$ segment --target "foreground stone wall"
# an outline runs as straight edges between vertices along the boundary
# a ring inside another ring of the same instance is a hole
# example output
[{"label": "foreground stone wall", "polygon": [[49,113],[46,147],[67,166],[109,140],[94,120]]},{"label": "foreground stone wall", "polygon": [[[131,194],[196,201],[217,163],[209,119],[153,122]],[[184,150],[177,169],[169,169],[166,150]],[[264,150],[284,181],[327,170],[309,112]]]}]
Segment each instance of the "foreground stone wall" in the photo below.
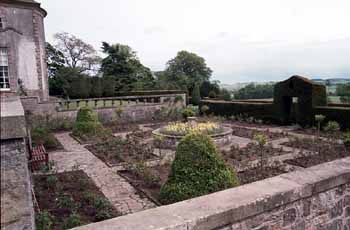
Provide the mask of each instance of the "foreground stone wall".
[{"label": "foreground stone wall", "polygon": [[329,229],[350,230],[350,157],[342,159],[278,176],[264,180],[215,193],[170,205],[144,211],[76,228],[78,230],[126,229],[141,230],[165,229],[184,230],[197,229],[220,230],[253,229],[316,229],[314,230]]},{"label": "foreground stone wall", "polygon": [[31,191],[30,175],[28,170],[27,163],[26,149],[24,139],[12,139],[8,140],[1,140],[1,229],[12,230],[25,229],[27,230],[34,229],[34,212]]}]

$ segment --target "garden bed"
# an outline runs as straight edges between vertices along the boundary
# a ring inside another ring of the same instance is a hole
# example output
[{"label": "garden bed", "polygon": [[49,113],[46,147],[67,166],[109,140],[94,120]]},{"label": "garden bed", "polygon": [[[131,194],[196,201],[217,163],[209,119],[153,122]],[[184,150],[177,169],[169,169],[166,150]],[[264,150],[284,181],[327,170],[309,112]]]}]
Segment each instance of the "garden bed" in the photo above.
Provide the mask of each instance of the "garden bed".
[{"label": "garden bed", "polygon": [[[160,206],[161,204],[159,201],[159,195],[161,186],[166,182],[171,171],[171,165],[168,164],[164,165],[151,167],[141,170],[132,170],[130,169],[118,171],[121,176],[125,178],[137,189],[143,194],[147,196],[151,200]],[[262,172],[260,167],[253,168],[242,172],[237,173],[238,178],[240,182],[240,185],[251,183],[260,180],[272,177],[286,172],[281,164],[276,166],[272,166],[264,167]]]},{"label": "garden bed", "polygon": [[[82,171],[75,171],[71,172],[67,172],[46,176],[48,175],[34,175],[34,188],[36,199],[39,205],[36,208],[36,224],[37,228],[45,224],[49,224],[51,221],[51,228],[42,228],[45,229],[49,229],[58,230],[71,228],[75,226],[82,225],[115,217],[119,215],[119,214],[104,196],[89,177]],[[40,208],[40,213],[38,207]]]},{"label": "garden bed", "polygon": [[91,145],[85,147],[102,161],[106,163],[109,167],[126,163],[126,164],[131,163],[135,163],[140,161],[144,161],[153,160],[157,159],[157,156],[153,154],[153,148],[148,144],[143,143],[136,139],[129,136],[127,139],[117,138],[104,142],[98,143]]},{"label": "garden bed", "polygon": [[245,138],[254,139],[254,136],[259,134],[263,134],[267,137],[268,141],[270,141],[283,138],[287,136],[286,134],[282,133],[277,133],[268,131],[268,129],[264,130],[265,131],[250,129],[241,127],[231,126],[232,130],[232,135],[241,137]]},{"label": "garden bed", "polygon": [[91,136],[79,135],[80,136],[75,135],[72,133],[70,133],[70,136],[82,145],[91,144],[100,143],[112,140],[115,138],[109,130],[107,129],[106,131],[100,132],[95,135]]},{"label": "garden bed", "polygon": [[104,126],[108,128],[113,132],[111,133],[117,133],[130,132],[139,131],[139,125],[135,123],[119,123],[121,124],[115,123],[108,123],[105,125]]},{"label": "garden bed", "polygon": [[[282,144],[289,147],[301,149],[300,157],[294,159],[286,160],[285,163],[302,167],[309,167],[323,163],[350,156],[350,149],[347,149],[343,144],[328,142],[323,140],[317,139],[309,139],[307,138],[301,139],[296,138],[284,144]],[[310,151],[305,153],[304,150]]]},{"label": "garden bed", "polygon": [[242,148],[240,148],[235,146],[231,146],[231,149],[228,151],[222,151],[222,155],[224,160],[228,163],[234,167],[242,167],[246,166],[249,167],[249,163],[252,162],[256,161],[260,161],[261,157],[261,151],[262,149],[263,160],[265,161],[272,157],[277,156],[288,154],[291,153],[285,151],[281,148],[273,148],[272,145],[266,145],[261,149],[258,144],[253,143],[249,143],[246,147]]}]

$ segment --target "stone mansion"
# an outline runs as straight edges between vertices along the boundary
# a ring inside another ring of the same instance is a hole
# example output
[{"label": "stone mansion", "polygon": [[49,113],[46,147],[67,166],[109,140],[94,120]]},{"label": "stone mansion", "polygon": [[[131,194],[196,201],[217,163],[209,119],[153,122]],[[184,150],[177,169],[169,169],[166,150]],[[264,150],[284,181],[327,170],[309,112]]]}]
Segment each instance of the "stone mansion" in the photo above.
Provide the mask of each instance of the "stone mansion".
[{"label": "stone mansion", "polygon": [[30,0],[0,0],[0,87],[1,97],[6,97],[15,95],[26,96],[34,96],[39,97],[40,101],[47,101],[49,97],[48,88],[48,81],[45,57],[45,48],[44,19],[47,14],[45,10],[40,7],[40,3]]}]

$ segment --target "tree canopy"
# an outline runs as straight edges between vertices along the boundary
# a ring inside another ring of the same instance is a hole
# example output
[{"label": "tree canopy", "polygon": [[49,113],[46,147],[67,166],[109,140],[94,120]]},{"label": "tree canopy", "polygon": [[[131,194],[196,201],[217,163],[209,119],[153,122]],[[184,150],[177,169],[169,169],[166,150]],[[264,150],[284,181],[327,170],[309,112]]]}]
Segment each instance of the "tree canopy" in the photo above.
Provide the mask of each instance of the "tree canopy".
[{"label": "tree canopy", "polygon": [[107,55],[102,61],[101,66],[101,70],[104,76],[111,76],[115,78],[116,84],[116,90],[121,91],[128,91],[142,89],[152,88],[154,85],[154,79],[150,69],[142,65],[137,56],[135,51],[132,50],[130,46],[119,44],[115,44],[111,45],[107,42],[103,42],[102,47],[103,52]]},{"label": "tree canopy", "polygon": [[165,72],[166,72],[167,80],[172,83],[178,85],[179,88],[186,89],[191,93],[193,89],[196,84],[201,85],[205,81],[209,81],[210,77],[211,77],[212,71],[206,64],[205,59],[201,57],[196,54],[185,51],[181,51],[177,53],[176,57],[172,59],[167,62],[167,66]]},{"label": "tree canopy", "polygon": [[257,84],[251,83],[235,92],[234,94],[234,98],[237,99],[260,99],[271,98],[273,97],[274,85],[275,84]]}]

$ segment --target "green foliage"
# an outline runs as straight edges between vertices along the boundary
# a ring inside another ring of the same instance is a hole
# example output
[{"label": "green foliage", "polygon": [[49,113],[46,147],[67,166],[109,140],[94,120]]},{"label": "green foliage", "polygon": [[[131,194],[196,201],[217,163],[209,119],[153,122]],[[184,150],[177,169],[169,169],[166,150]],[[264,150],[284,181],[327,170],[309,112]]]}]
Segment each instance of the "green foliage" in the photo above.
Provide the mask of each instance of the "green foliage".
[{"label": "green foliage", "polygon": [[101,70],[105,76],[113,76],[115,80],[115,91],[122,91],[126,92],[134,90],[147,89],[151,88],[154,84],[154,80],[150,69],[142,65],[136,55],[136,52],[132,50],[129,46],[120,44],[111,45],[103,41],[102,48],[103,52],[107,55],[102,61]]},{"label": "green foliage", "polygon": [[258,142],[256,143],[260,144],[258,145],[262,147],[267,143],[267,139],[266,135],[262,134],[258,134],[254,135],[254,140]]},{"label": "green foliage", "polygon": [[46,42],[46,55],[47,61],[46,59],[48,72],[49,78],[50,78],[54,77],[59,69],[64,67],[66,62],[65,63],[64,55],[61,51],[52,46],[50,43]]},{"label": "green foliage", "polygon": [[273,97],[274,89],[274,84],[256,84],[252,83],[240,89],[236,92],[234,94],[234,98],[237,99],[260,99],[271,98]]},{"label": "green foliage", "polygon": [[239,185],[234,171],[230,167],[226,166],[224,162],[219,155],[213,141],[207,136],[200,134],[189,134],[182,139],[177,148],[175,158],[173,162],[170,175],[167,182],[161,187],[160,194],[160,200],[163,204],[167,204],[184,200],[203,195]]},{"label": "green foliage", "polygon": [[340,99],[342,103],[350,103],[350,83],[346,83],[348,84],[339,84],[336,89],[336,93],[339,97],[340,95]]},{"label": "green foliage", "polygon": [[328,132],[333,133],[340,130],[340,126],[338,122],[334,121],[329,121],[324,127],[324,131]]},{"label": "green foliage", "polygon": [[230,101],[232,100],[232,96],[230,92],[231,91],[229,91],[226,89],[221,89],[221,91],[219,97],[221,99],[226,101]]},{"label": "green foliage", "polygon": [[72,197],[68,195],[62,194],[61,196],[60,194],[58,201],[57,200],[58,204],[58,207],[63,209],[67,209],[71,211],[74,211],[76,208],[76,203],[75,203],[73,198]]},{"label": "green foliage", "polygon": [[50,190],[54,190],[56,187],[58,182],[58,178],[57,177],[53,175],[49,175],[46,179],[47,186]]},{"label": "green foliage", "polygon": [[210,91],[208,95],[208,97],[212,99],[212,98],[216,98],[217,97],[217,93],[214,91]]},{"label": "green foliage", "polygon": [[215,98],[217,94],[221,93],[220,92],[220,88],[219,83],[218,81],[205,81],[201,84],[200,91],[200,95],[203,97]]},{"label": "green foliage", "polygon": [[102,81],[101,78],[97,77],[94,77],[90,79],[91,88],[89,96],[93,98],[97,98],[102,97],[103,93],[102,85]]},{"label": "green foliage", "polygon": [[76,98],[81,99],[79,98],[85,99],[83,98],[88,98],[90,94],[90,87],[91,87],[89,79],[85,76],[81,75],[79,76],[71,79],[70,86],[69,90],[68,90],[70,99],[71,98]]},{"label": "green foliage", "polygon": [[143,161],[141,161],[136,164],[131,166],[130,169],[130,170],[144,181],[146,182],[147,186],[152,187],[158,185],[160,181],[160,177],[159,176],[154,174],[145,164]]},{"label": "green foliage", "polygon": [[73,134],[79,136],[81,135],[92,136],[102,129],[102,125],[101,124],[98,120],[97,115],[88,107],[83,107],[79,109],[77,116],[76,121],[73,128]]},{"label": "green foliage", "polygon": [[202,107],[201,105],[201,111],[204,115],[208,115],[210,109],[207,105],[203,105]]},{"label": "green foliage", "polygon": [[66,220],[64,226],[65,229],[69,229],[73,228],[82,224],[81,218],[79,214],[75,212],[74,212],[69,215],[69,216]]},{"label": "green foliage", "polygon": [[37,127],[38,128],[34,128],[31,133],[32,141],[34,145],[44,145],[45,148],[50,149],[54,149],[58,147],[59,146],[59,142],[57,140],[54,136],[47,128]]},{"label": "green foliage", "polygon": [[324,121],[326,117],[325,116],[321,114],[317,114],[316,116],[315,114],[315,121],[319,122],[320,123]]},{"label": "green foliage", "polygon": [[188,107],[184,109],[183,109],[181,113],[182,113],[182,117],[185,119],[189,118],[187,117],[191,117],[195,116],[195,111],[192,109]]},{"label": "green foliage", "polygon": [[45,210],[35,214],[35,219],[36,229],[39,230],[51,230],[52,228],[54,218],[53,217],[48,211]]},{"label": "green foliage", "polygon": [[195,105],[199,105],[201,98],[200,93],[200,89],[198,84],[196,84],[192,92],[192,104]]},{"label": "green foliage", "polygon": [[213,71],[205,64],[205,59],[193,53],[185,51],[178,52],[176,57],[168,61],[166,70],[165,71],[164,76],[166,79],[166,81],[172,83],[176,88],[181,89],[188,90],[192,96],[192,90],[196,84],[201,85],[204,81],[208,81]]},{"label": "green foliage", "polygon": [[115,96],[116,79],[112,76],[103,76],[102,81],[102,86],[103,96],[106,97],[111,97]]},{"label": "green foliage", "polygon": [[350,131],[348,131],[344,133],[343,140],[344,144],[346,147],[350,147]]}]

